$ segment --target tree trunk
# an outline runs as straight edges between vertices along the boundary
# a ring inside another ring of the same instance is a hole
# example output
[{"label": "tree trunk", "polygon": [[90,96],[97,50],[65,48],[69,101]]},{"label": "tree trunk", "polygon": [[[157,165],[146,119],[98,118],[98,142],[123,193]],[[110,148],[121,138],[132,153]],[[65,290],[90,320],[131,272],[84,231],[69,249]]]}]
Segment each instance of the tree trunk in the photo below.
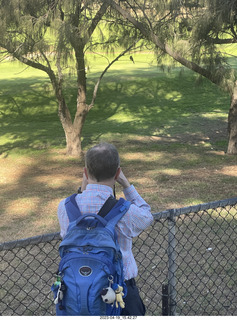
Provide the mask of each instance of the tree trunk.
[{"label": "tree trunk", "polygon": [[229,138],[228,145],[227,154],[237,154],[237,82],[236,80],[232,96],[231,102],[231,106],[229,111],[228,120],[228,128]]},{"label": "tree trunk", "polygon": [[67,149],[66,148],[67,155],[72,156],[79,157],[79,159],[82,155],[81,136],[78,132],[78,129],[73,127],[67,129],[67,130],[64,129],[65,132]]},{"label": "tree trunk", "polygon": [[77,107],[77,110],[73,124],[66,130],[64,128],[65,132],[67,145],[67,154],[71,156],[76,156],[80,158],[83,155],[81,143],[81,135],[83,127],[88,111],[88,107],[86,103],[82,104],[81,102]]},{"label": "tree trunk", "polygon": [[86,103],[86,78],[85,65],[84,48],[83,39],[78,39],[78,41],[74,47],[77,64],[77,110],[74,119],[73,124],[71,119],[64,128],[65,133],[66,137],[67,149],[67,154],[71,156],[76,156],[81,157],[82,155],[81,136],[82,130],[88,110],[88,106]]},{"label": "tree trunk", "polygon": [[56,95],[58,102],[58,115],[63,128],[65,133],[66,141],[66,150],[67,155],[72,156],[81,157],[82,153],[81,138],[81,134],[82,130],[85,120],[86,115],[88,112],[88,106],[85,104],[81,104],[77,106],[77,110],[74,121],[73,123],[70,112],[67,106],[60,86],[56,85],[55,87]]},{"label": "tree trunk", "polygon": [[[80,106],[78,106],[74,121],[75,122],[72,122],[71,117],[69,110],[66,105],[64,99],[59,103],[59,117],[65,133],[66,141],[66,150],[67,155],[71,156],[75,156],[80,158],[82,156],[81,135],[86,116],[88,112],[88,106],[85,104],[81,104],[80,102]],[[60,105],[64,105],[63,107]]]}]

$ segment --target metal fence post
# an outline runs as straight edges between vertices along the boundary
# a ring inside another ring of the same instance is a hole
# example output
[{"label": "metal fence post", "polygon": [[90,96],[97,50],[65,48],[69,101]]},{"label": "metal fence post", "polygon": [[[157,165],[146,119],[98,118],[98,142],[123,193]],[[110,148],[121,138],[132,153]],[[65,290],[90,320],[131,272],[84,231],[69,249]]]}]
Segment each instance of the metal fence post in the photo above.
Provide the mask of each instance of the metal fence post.
[{"label": "metal fence post", "polygon": [[168,286],[167,284],[163,284],[162,287],[162,316],[168,316],[169,314],[169,299]]},{"label": "metal fence post", "polygon": [[170,210],[170,214],[168,220],[168,276],[169,296],[169,315],[174,316],[176,315],[176,263],[175,258],[176,260],[175,245],[176,247],[175,230],[176,221],[175,214],[175,209],[171,209],[173,210]]}]

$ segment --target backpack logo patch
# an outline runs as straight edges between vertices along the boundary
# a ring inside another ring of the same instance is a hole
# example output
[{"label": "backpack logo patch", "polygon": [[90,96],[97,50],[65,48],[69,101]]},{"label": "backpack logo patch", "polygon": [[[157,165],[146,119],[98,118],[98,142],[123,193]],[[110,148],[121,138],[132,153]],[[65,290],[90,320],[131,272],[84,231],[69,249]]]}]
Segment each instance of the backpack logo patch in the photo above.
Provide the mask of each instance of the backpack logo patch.
[{"label": "backpack logo patch", "polygon": [[82,266],[79,270],[80,275],[81,275],[85,277],[87,277],[91,275],[92,273],[92,269],[88,266]]}]

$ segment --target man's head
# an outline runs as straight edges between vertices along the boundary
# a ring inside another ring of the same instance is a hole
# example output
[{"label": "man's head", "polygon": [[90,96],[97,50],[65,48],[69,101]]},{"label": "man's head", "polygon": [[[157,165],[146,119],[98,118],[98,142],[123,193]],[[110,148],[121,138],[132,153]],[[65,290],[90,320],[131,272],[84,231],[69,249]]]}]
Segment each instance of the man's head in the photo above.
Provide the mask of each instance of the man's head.
[{"label": "man's head", "polygon": [[120,163],[119,155],[117,149],[111,144],[105,143],[101,143],[96,145],[88,150],[86,154],[86,166],[87,172],[90,177],[98,182],[109,180],[115,177],[117,173]]}]

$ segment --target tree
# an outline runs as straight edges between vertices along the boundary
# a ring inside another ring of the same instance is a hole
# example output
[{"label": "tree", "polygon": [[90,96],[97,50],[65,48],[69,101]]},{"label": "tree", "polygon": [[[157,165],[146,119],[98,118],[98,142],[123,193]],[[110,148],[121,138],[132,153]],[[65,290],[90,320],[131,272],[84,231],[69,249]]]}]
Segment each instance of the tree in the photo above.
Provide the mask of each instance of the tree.
[{"label": "tree", "polygon": [[159,55],[167,54],[179,63],[209,80],[223,89],[229,91],[231,95],[231,104],[228,119],[228,125],[229,137],[227,154],[237,154],[237,83],[233,69],[230,68],[227,62],[225,53],[220,51],[220,45],[237,43],[237,7],[236,0],[169,0],[165,1],[161,0],[156,0],[152,1],[146,0],[103,0],[118,12],[138,30],[145,39],[154,44]]},{"label": "tree", "polygon": [[231,96],[231,103],[228,118],[228,131],[229,135],[227,153],[230,154],[237,154],[237,88],[236,75],[234,69],[229,66],[227,58],[229,54],[226,52],[227,44],[229,51],[231,45],[237,43],[237,2],[234,0],[208,0],[196,2],[198,5],[191,17],[186,18],[186,23],[189,27],[190,40],[189,41],[193,48],[193,57],[200,65],[200,63],[204,64],[214,77],[216,84],[223,89],[230,92]]},{"label": "tree", "polygon": [[[111,61],[100,76],[94,88],[93,96],[89,104],[87,101],[86,55],[90,47],[94,49],[99,46],[104,49],[109,50],[110,46],[114,46],[119,42],[121,46],[123,42],[123,36],[122,32],[113,32],[114,28],[120,28],[109,20],[106,12],[109,5],[108,3],[88,0],[39,0],[35,1],[27,0],[0,0],[0,47],[5,49],[12,57],[29,66],[43,71],[47,74],[52,84],[58,104],[58,115],[65,133],[68,155],[80,156],[82,152],[81,143],[81,135],[86,116],[93,106],[95,101],[99,85],[103,76],[110,66],[133,47],[134,43],[133,38],[129,43],[125,43],[125,50]],[[73,70],[72,63],[76,74],[77,90],[76,112],[74,116],[70,112],[64,93],[64,83],[69,64]],[[109,28],[110,32],[109,37],[103,32],[105,28]],[[105,18],[107,18],[106,24],[103,24]],[[126,31],[126,27],[122,30]],[[98,31],[95,36],[96,29]]]},{"label": "tree", "polygon": [[[237,2],[234,0],[218,0],[210,1],[205,1],[205,7],[202,8],[203,14],[196,18],[197,23],[195,28],[192,31],[192,39],[198,41],[200,44],[197,51],[197,56],[201,56],[203,48],[209,53],[207,66],[213,70],[220,79],[220,87],[230,92],[231,96],[231,103],[228,118],[228,129],[229,137],[227,153],[230,154],[237,154],[237,86],[236,75],[233,68],[232,70],[227,62],[226,58],[229,54],[225,52],[226,44],[229,47],[237,42]],[[214,53],[216,58],[211,60]],[[237,57],[232,55],[235,59]]]}]

